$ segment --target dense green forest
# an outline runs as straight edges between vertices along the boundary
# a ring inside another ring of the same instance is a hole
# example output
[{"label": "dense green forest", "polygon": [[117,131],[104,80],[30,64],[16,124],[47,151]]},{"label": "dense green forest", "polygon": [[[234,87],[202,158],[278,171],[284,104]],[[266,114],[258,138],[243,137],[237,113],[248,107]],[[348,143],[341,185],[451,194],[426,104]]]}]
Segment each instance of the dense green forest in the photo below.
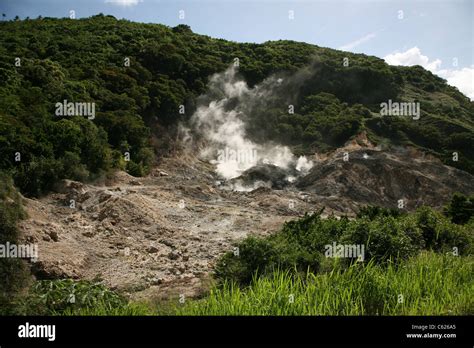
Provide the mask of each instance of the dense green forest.
[{"label": "dense green forest", "polygon": [[[474,173],[474,154],[470,148],[474,142],[474,103],[443,80],[420,67],[393,67],[376,57],[349,53],[292,41],[276,41],[260,44],[231,42],[196,34],[185,24],[172,28],[163,25],[135,23],[110,16],[98,15],[87,19],[59,19],[47,18],[1,22],[0,52],[0,170],[13,177],[15,184],[23,194],[34,196],[47,192],[58,179],[90,180],[99,177],[113,168],[123,168],[136,177],[146,174],[157,157],[166,155],[174,149],[178,121],[186,122],[194,111],[196,98],[205,92],[209,75],[223,71],[239,58],[239,73],[251,87],[274,73],[290,75],[302,68],[311,66],[313,73],[302,85],[295,104],[295,114],[288,114],[286,104],[261,111],[249,125],[248,134],[261,140],[273,140],[291,146],[296,154],[331,150],[365,129],[373,142],[387,144],[411,144],[434,154],[450,165]],[[421,117],[418,121],[397,117],[379,117],[380,103],[390,99],[421,102]],[[64,100],[71,102],[95,102],[96,118],[55,116],[55,104]],[[124,152],[130,153],[130,161],[124,161]],[[458,152],[459,160],[453,162],[453,152]],[[180,105],[184,105],[186,112],[180,115]]]}]

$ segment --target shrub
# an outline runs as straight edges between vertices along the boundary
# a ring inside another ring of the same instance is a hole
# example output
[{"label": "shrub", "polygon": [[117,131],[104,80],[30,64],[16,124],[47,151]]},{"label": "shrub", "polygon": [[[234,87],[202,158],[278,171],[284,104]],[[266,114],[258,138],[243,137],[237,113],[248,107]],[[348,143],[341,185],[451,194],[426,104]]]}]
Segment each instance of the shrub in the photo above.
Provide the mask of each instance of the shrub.
[{"label": "shrub", "polygon": [[62,280],[46,280],[36,281],[31,288],[28,296],[23,301],[20,307],[24,308],[25,314],[46,315],[53,315],[85,311],[99,307],[105,310],[110,310],[120,308],[126,306],[128,302],[126,299],[100,284],[87,281],[77,281],[70,279]]},{"label": "shrub", "polygon": [[[401,224],[401,220],[392,217],[381,216],[372,221],[366,220],[364,218],[353,221],[349,226],[340,240],[340,244],[361,244],[365,246],[365,258],[369,260],[373,259],[378,263],[383,263],[388,260],[395,261],[402,259],[406,259],[416,254],[422,247],[419,242],[421,234],[414,225]],[[414,243],[416,239],[419,243]]]},{"label": "shrub", "polygon": [[[21,198],[13,186],[12,180],[7,174],[0,172],[0,244],[6,244],[6,242],[17,243],[18,237],[17,222],[26,216],[21,204]],[[15,313],[12,303],[18,296],[22,289],[27,285],[29,278],[29,272],[24,260],[13,258],[0,258],[0,314],[2,315]]]},{"label": "shrub", "polygon": [[251,280],[254,273],[259,274],[263,274],[271,267],[275,265],[274,262],[277,256],[277,252],[275,247],[271,241],[261,238],[249,237],[240,243],[235,251],[239,250],[237,255],[234,251],[225,254],[217,263],[215,269],[215,274],[217,278],[224,279],[231,278],[242,284],[248,284]]},{"label": "shrub", "polygon": [[472,252],[473,238],[468,226],[462,226],[454,224],[441,214],[425,206],[411,214],[375,207],[362,208],[356,219],[350,220],[345,217],[339,219],[332,217],[323,220],[319,214],[305,215],[303,218],[285,223],[281,231],[273,235],[263,238],[248,237],[236,245],[240,255],[235,255],[231,252],[224,255],[217,263],[216,276],[219,281],[231,280],[242,285],[249,284],[253,276],[264,276],[270,274],[276,269],[300,274],[309,271],[315,273],[330,270],[337,266],[347,267],[357,261],[356,257],[337,260],[324,257],[326,245],[336,244],[349,245],[363,245],[365,263],[370,261],[383,265],[399,263],[412,257],[424,250],[431,250],[437,252],[456,252],[460,255],[466,255]]},{"label": "shrub", "polygon": [[418,227],[421,229],[423,237],[427,249],[431,249],[440,252],[452,252],[455,246],[461,254],[469,253],[472,248],[473,235],[472,232],[468,226],[460,226],[451,222],[440,213],[428,208],[424,207],[418,210],[415,215]]},{"label": "shrub", "polygon": [[131,160],[128,162],[127,163],[126,168],[128,173],[133,176],[137,177],[141,177],[145,175],[145,170],[142,164],[141,163],[137,163]]},{"label": "shrub", "polygon": [[379,216],[390,216],[397,217],[403,214],[402,210],[390,208],[386,208],[375,206],[365,206],[360,208],[357,214],[358,219],[359,218],[366,217],[371,220]]},{"label": "shrub", "polygon": [[474,196],[469,197],[459,193],[455,193],[449,204],[445,207],[444,211],[445,215],[449,217],[451,221],[457,224],[464,224],[468,223],[470,219],[474,216]]}]

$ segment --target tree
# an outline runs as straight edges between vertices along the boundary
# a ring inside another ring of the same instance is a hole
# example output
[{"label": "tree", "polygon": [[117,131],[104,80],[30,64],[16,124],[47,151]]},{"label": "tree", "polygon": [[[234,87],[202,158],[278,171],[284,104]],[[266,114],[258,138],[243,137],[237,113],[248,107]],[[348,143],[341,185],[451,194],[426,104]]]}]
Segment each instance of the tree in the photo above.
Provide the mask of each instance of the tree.
[{"label": "tree", "polygon": [[[8,242],[13,244],[18,242],[20,233],[17,227],[17,222],[27,216],[22,207],[21,198],[14,187],[10,176],[0,171],[0,244],[5,244]],[[14,308],[12,299],[18,296],[28,283],[28,269],[24,261],[17,258],[2,257],[0,260],[0,276],[2,280],[0,283],[0,315],[12,314],[11,312]]]},{"label": "tree", "polygon": [[448,217],[450,217],[452,222],[458,224],[464,224],[468,222],[474,214],[474,196],[470,197],[464,195],[459,193],[455,193],[449,205],[445,207],[444,212]]}]

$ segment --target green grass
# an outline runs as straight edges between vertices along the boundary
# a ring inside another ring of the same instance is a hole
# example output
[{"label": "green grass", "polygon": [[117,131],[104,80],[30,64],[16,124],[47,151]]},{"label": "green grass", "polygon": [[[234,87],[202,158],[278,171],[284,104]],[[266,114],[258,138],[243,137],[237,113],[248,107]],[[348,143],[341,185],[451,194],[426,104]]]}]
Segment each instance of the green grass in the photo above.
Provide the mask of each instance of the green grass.
[{"label": "green grass", "polygon": [[129,303],[115,307],[110,307],[106,302],[100,302],[94,307],[88,307],[76,309],[72,307],[65,310],[60,313],[52,313],[57,315],[76,316],[146,316],[156,314],[150,306],[146,304],[142,303]]},{"label": "green grass", "polygon": [[[110,316],[176,315],[207,316],[221,315],[228,316],[250,315],[263,316],[322,315],[474,315],[474,260],[472,256],[463,257],[429,252],[424,252],[408,260],[397,264],[379,265],[372,261],[365,264],[358,263],[346,268],[341,267],[326,273],[314,274],[309,272],[304,276],[297,276],[289,271],[276,271],[267,276],[255,277],[248,287],[242,287],[228,281],[214,286],[207,297],[199,300],[189,300],[182,304],[164,304],[136,303],[123,300],[117,300],[113,294],[98,297],[91,301],[80,301],[66,306],[47,301],[50,315]],[[59,289],[50,289],[43,298],[51,298],[57,296]],[[61,291],[71,285],[60,282]],[[91,285],[97,290],[102,288],[96,285]]]},{"label": "green grass", "polygon": [[[191,301],[176,309],[177,315],[449,315],[474,314],[474,259],[470,257],[460,257],[431,253],[423,253],[399,265],[389,264],[386,268],[369,261],[366,265],[355,264],[347,269],[316,275],[308,273],[306,277],[292,277],[288,272],[278,271],[267,277],[254,278],[250,286],[243,289],[229,282],[211,290],[209,297],[198,301]],[[399,304],[399,295],[403,295],[403,302]],[[292,294],[294,302],[289,301]]]}]

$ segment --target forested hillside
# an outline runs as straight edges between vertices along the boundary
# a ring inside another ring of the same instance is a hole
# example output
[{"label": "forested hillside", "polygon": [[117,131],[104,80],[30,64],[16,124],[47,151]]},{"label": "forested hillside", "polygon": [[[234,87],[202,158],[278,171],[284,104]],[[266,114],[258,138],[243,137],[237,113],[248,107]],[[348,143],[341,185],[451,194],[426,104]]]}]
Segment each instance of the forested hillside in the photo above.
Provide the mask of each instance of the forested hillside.
[{"label": "forested hillside", "polygon": [[[288,114],[287,104],[257,112],[249,124],[249,135],[259,139],[272,140],[291,146],[296,154],[331,150],[365,129],[373,142],[387,144],[411,144],[431,152],[448,164],[474,173],[474,153],[470,151],[474,140],[474,103],[443,80],[420,67],[394,67],[375,57],[349,53],[291,41],[277,41],[261,44],[237,43],[195,34],[186,24],[171,28],[162,25],[134,23],[109,16],[98,15],[87,19],[64,19],[42,18],[31,20],[0,22],[0,53],[0,170],[7,172],[24,194],[33,196],[47,192],[58,179],[67,178],[78,180],[94,179],[113,168],[125,168],[131,175],[140,176],[146,174],[156,158],[173,150],[178,122],[187,120],[193,113],[196,98],[205,92],[209,75],[223,71],[238,59],[240,74],[251,87],[274,73],[288,76],[307,66],[311,74],[303,83],[295,104],[295,114]],[[390,100],[421,102],[421,118],[415,121],[410,118],[379,117],[380,103]],[[94,102],[96,109],[95,118],[55,116],[55,104],[64,102]],[[130,162],[123,161],[124,152],[130,152]],[[459,161],[453,161],[453,152],[459,153]],[[185,106],[185,113],[180,113],[180,104]]]}]

